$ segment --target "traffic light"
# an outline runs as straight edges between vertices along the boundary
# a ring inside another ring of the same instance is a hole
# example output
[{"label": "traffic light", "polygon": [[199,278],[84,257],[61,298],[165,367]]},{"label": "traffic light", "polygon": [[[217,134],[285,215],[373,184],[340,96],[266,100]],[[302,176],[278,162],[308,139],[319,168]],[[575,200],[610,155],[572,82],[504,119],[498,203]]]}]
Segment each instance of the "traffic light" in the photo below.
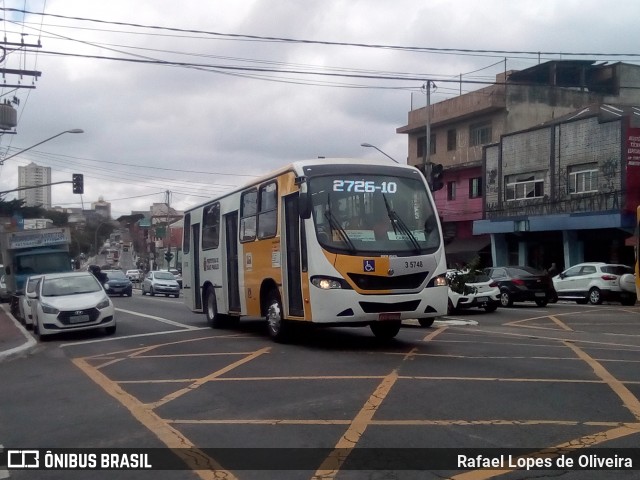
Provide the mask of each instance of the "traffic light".
[{"label": "traffic light", "polygon": [[169,251],[168,250],[165,254],[165,258],[168,263],[170,263],[173,258],[174,255]]},{"label": "traffic light", "polygon": [[76,194],[83,194],[84,192],[83,178],[83,174],[72,174],[72,183],[73,193]]},{"label": "traffic light", "polygon": [[431,191],[436,191],[441,189],[444,187],[443,174],[443,164],[432,164],[430,172],[430,181]]}]

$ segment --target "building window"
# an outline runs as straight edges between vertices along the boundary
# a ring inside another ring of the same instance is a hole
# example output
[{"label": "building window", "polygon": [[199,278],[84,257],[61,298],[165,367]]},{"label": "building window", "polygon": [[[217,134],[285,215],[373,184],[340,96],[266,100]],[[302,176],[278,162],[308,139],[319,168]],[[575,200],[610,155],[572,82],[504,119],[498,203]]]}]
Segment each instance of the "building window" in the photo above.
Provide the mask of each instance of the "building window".
[{"label": "building window", "polygon": [[[417,157],[423,157],[425,153],[425,147],[426,135],[418,138],[417,143]],[[430,137],[430,155],[436,154],[436,134],[431,132]]]},{"label": "building window", "polygon": [[491,142],[492,134],[492,127],[490,122],[483,122],[481,123],[471,124],[469,129],[470,143],[471,146],[476,146],[483,145],[487,144]]},{"label": "building window", "polygon": [[597,186],[598,174],[597,163],[588,163],[590,164],[585,164],[570,166],[568,169],[568,190],[570,194],[592,193],[597,191]]},{"label": "building window", "polygon": [[451,182],[447,182],[447,200],[455,200],[456,196],[456,182],[454,181],[449,181]]},{"label": "building window", "polygon": [[456,129],[449,129],[447,132],[447,151],[451,151],[456,150],[457,146],[457,144]]},{"label": "building window", "polygon": [[511,201],[535,198],[542,198],[544,195],[544,181],[542,172],[517,175],[513,175],[506,178],[505,199],[507,201]]},{"label": "building window", "polygon": [[469,198],[476,198],[481,197],[483,193],[482,190],[482,177],[469,178]]}]

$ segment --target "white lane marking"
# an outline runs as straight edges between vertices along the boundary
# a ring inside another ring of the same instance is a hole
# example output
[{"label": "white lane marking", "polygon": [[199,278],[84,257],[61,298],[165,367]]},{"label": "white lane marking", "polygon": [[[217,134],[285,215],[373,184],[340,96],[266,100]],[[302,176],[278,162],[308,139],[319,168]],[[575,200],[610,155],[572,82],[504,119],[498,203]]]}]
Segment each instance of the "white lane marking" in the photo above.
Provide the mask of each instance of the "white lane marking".
[{"label": "white lane marking", "polygon": [[129,310],[118,308],[115,310],[118,311],[138,316],[155,320],[171,325],[178,327],[184,328],[188,330],[193,330],[200,329],[203,327],[198,327],[187,325],[164,318],[156,316],[141,313]]},{"label": "white lane marking", "polygon": [[184,333],[196,330],[210,330],[210,327],[194,327],[190,329],[184,329],[149,333],[137,334],[125,336],[112,337],[96,339],[95,340],[79,341],[73,343],[63,344],[59,345],[60,348],[96,343],[115,341],[126,339],[136,338],[178,333]]}]

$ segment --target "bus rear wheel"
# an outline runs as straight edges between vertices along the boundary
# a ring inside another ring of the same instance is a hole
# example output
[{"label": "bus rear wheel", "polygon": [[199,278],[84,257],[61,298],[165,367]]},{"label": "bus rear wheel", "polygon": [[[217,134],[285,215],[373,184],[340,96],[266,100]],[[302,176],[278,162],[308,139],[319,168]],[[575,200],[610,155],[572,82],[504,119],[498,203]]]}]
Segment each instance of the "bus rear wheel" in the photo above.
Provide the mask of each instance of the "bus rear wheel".
[{"label": "bus rear wheel", "polygon": [[223,325],[223,316],[218,312],[217,307],[217,303],[214,290],[212,287],[208,287],[205,292],[205,299],[204,303],[205,307],[205,312],[207,320],[207,324],[212,328],[221,328]]},{"label": "bus rear wheel", "polygon": [[267,321],[269,334],[272,339],[278,342],[284,342],[289,336],[291,327],[283,317],[283,313],[282,304],[279,293],[276,290],[272,290],[267,298],[266,310],[266,314],[265,316]]},{"label": "bus rear wheel", "polygon": [[375,336],[380,339],[387,340],[394,338],[399,332],[401,327],[401,321],[378,321],[370,324],[370,328]]}]

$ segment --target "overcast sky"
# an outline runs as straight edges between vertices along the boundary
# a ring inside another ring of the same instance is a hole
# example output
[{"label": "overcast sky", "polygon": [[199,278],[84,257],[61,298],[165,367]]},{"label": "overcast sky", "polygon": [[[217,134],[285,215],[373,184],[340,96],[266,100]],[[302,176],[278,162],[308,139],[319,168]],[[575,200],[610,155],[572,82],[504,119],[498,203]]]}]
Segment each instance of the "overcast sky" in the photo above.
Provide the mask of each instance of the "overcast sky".
[{"label": "overcast sky", "polygon": [[[70,184],[52,186],[53,205],[87,208],[100,197],[112,203],[113,218],[165,201],[165,191],[171,191],[171,205],[180,211],[297,159],[324,157],[382,158],[377,150],[359,146],[367,141],[404,164],[407,156],[407,136],[394,133],[407,122],[409,109],[425,106],[424,81],[434,80],[433,103],[485,86],[474,81],[492,81],[500,71],[523,69],[554,58],[640,63],[639,2],[635,0],[610,2],[581,0],[457,0],[185,0],[177,1],[154,0],[2,0],[0,12],[7,42],[27,44],[22,50],[7,44],[2,68],[41,71],[39,79],[6,74],[1,100],[14,102],[18,115],[17,133],[0,135],[0,156],[9,156],[66,130],[80,128],[84,134],[64,134],[7,160],[0,168],[0,192],[17,187],[18,166],[32,162],[52,168],[52,182],[70,180],[73,172],[85,174],[85,195],[72,195]],[[12,88],[17,84],[36,88]]]}]

